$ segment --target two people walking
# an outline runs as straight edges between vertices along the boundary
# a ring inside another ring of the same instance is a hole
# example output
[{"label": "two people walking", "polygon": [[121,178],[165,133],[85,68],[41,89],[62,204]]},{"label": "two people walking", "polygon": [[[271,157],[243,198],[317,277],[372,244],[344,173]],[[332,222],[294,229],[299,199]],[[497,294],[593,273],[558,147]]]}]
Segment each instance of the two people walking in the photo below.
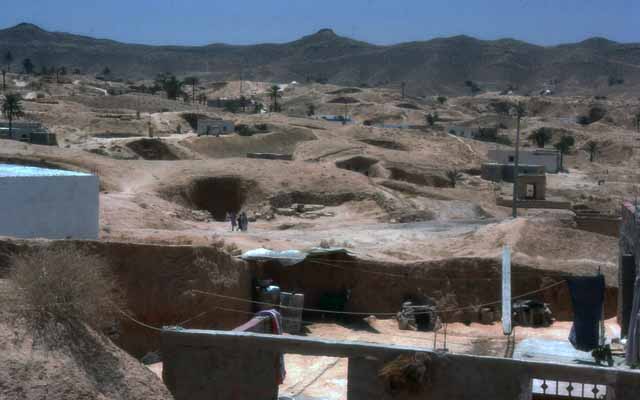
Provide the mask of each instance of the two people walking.
[{"label": "two people walking", "polygon": [[229,218],[231,225],[232,231],[237,231],[235,230],[246,232],[248,229],[248,219],[246,214],[243,210],[238,214],[235,211],[229,212]]}]

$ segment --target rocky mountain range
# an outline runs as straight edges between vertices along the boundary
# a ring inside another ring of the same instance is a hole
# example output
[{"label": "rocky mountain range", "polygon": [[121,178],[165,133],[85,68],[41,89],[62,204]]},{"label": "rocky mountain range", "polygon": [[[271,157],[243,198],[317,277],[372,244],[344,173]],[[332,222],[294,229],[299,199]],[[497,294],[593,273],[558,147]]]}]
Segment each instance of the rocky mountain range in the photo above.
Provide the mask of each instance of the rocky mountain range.
[{"label": "rocky mountain range", "polygon": [[446,94],[451,95],[469,93],[472,85],[481,90],[505,90],[511,87],[523,93],[533,93],[549,88],[562,94],[609,94],[613,92],[640,93],[640,43],[619,43],[600,38],[593,38],[577,43],[546,47],[509,39],[487,41],[465,36],[459,36],[381,46],[342,37],[327,28],[289,43],[245,45],[212,44],[203,46],[156,46],[124,43],[59,32],[50,32],[31,24],[24,23],[0,31],[0,52],[11,51],[14,57],[13,70],[21,71],[23,59],[30,58],[38,70],[43,66],[63,66],[91,74],[98,74],[108,66],[113,75],[125,79],[149,79],[162,72],[170,72],[180,76],[193,75],[216,80],[242,79],[280,82],[297,81],[319,81],[344,85],[397,86],[406,81],[408,94],[415,95]]}]

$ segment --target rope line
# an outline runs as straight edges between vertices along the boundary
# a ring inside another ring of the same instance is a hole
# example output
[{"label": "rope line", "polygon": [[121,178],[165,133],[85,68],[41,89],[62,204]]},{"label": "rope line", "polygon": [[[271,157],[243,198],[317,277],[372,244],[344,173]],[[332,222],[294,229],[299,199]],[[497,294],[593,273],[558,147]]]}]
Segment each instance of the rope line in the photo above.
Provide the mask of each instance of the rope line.
[{"label": "rope line", "polygon": [[[503,340],[508,340],[502,336],[481,336],[467,335],[447,332],[447,336],[462,338],[472,339]],[[411,339],[427,340],[431,340],[431,338],[424,337],[412,335],[403,335],[384,333],[380,332],[381,335],[386,335],[396,337],[401,337]],[[255,313],[241,310],[227,308],[223,307],[215,306],[215,309],[223,311],[243,314],[250,315],[255,315]],[[317,322],[303,320],[299,320],[283,317],[280,318],[284,321],[289,321],[300,322],[307,325],[312,325],[317,324],[322,322],[315,321]],[[430,333],[442,333],[438,330],[436,331],[430,331]]]},{"label": "rope line", "polygon": [[[500,337],[463,335],[455,333],[447,333],[447,337],[463,338],[477,340],[505,341]],[[163,329],[147,324],[137,319],[119,308],[118,311],[128,319],[136,324],[140,326],[155,331],[162,333]],[[394,337],[416,340],[431,340],[431,338],[412,335],[380,333],[383,335]],[[253,316],[256,313],[223,307],[215,306],[215,310],[244,314]],[[283,320],[288,321],[294,321],[309,324],[315,324],[316,322],[301,320],[300,321],[288,318],[282,317]],[[460,345],[471,345],[474,343],[464,343],[448,340],[448,343]],[[206,311],[197,315],[189,320],[193,320],[202,316],[210,312],[211,311]],[[437,335],[438,331],[432,331],[433,335]]]},{"label": "rope line", "polygon": [[163,329],[147,324],[138,320],[124,311],[118,307],[117,310],[123,315],[131,321],[140,326],[156,331],[162,332],[164,330]]},{"label": "rope line", "polygon": [[[394,316],[398,313],[382,312],[359,312],[339,311],[302,307],[283,306],[278,304],[246,299],[198,290],[192,290],[193,293],[211,296],[240,302],[263,305],[273,307],[277,307],[289,309],[301,310],[309,312],[313,312],[330,314],[368,316],[374,315],[385,316]],[[497,301],[449,309],[437,310],[437,313],[449,313],[471,309],[476,309],[502,303],[502,299]],[[565,283],[565,279],[536,290],[530,291],[511,298],[515,300],[545,291]],[[430,314],[430,312],[416,312],[414,315]]]}]

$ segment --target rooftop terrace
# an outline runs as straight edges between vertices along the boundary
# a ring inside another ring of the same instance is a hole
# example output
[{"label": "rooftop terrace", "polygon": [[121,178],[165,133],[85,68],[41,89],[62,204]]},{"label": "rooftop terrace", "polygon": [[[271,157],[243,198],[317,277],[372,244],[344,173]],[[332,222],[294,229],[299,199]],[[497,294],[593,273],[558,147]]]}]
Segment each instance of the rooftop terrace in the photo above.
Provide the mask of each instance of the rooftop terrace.
[{"label": "rooftop terrace", "polygon": [[59,176],[90,176],[91,174],[80,172],[57,169],[9,164],[0,164],[0,177],[36,177]]}]

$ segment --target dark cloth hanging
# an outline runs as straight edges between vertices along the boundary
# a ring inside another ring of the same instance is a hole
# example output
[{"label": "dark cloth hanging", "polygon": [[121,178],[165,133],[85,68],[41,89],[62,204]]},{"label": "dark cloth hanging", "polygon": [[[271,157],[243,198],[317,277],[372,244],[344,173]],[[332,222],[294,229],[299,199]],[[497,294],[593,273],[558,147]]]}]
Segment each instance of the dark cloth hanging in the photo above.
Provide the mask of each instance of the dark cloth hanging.
[{"label": "dark cloth hanging", "polygon": [[600,322],[602,318],[605,288],[605,280],[603,275],[589,277],[573,277],[567,279],[571,297],[574,313],[574,320],[569,337],[569,340],[576,349],[582,351],[590,351],[600,345]]},{"label": "dark cloth hanging", "polygon": [[626,357],[627,364],[631,366],[636,365],[640,362],[640,277],[637,277],[635,281],[633,303],[628,333],[628,339]]}]

